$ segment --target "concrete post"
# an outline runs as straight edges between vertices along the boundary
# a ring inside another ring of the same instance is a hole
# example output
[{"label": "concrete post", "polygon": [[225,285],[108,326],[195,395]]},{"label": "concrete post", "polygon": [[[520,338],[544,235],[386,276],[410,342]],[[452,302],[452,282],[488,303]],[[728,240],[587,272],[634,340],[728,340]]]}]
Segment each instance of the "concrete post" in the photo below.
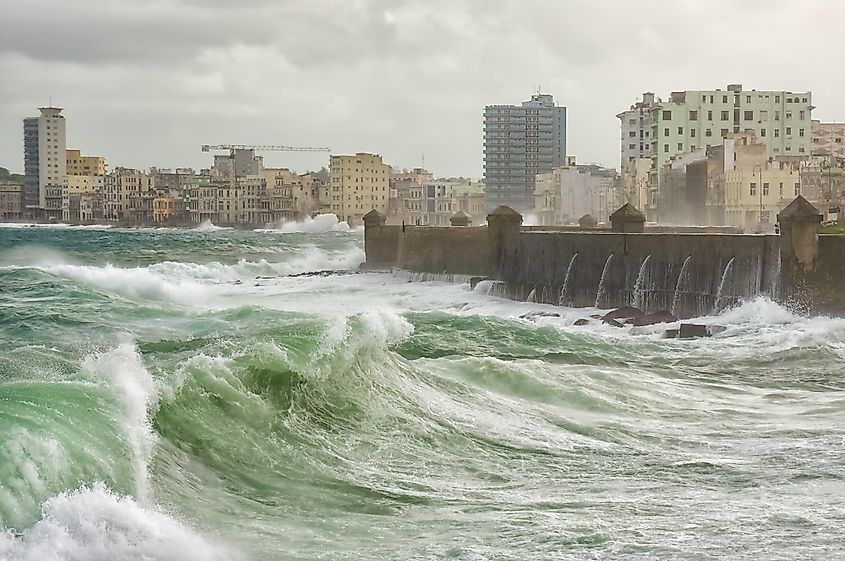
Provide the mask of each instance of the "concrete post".
[{"label": "concrete post", "polygon": [[457,227],[466,227],[470,226],[472,221],[470,216],[463,211],[459,209],[450,219],[450,225]]},{"label": "concrete post", "polygon": [[646,219],[644,215],[630,203],[626,203],[610,216],[610,220],[612,224],[612,231],[626,233],[640,233],[644,232],[644,226]]},{"label": "concrete post", "polygon": [[781,239],[781,252],[782,266],[788,262],[802,272],[810,272],[815,268],[815,264],[818,253],[818,232],[822,217],[817,208],[803,197],[799,195],[777,216]]},{"label": "concrete post", "polygon": [[363,269],[388,268],[395,266],[398,258],[399,237],[401,234],[399,226],[386,226],[386,216],[374,209],[363,216],[366,263],[362,264]]},{"label": "concrete post", "polygon": [[521,232],[523,216],[508,206],[500,206],[487,216],[488,228],[488,237],[490,244],[490,276],[496,280],[504,280],[503,276],[508,240]]}]

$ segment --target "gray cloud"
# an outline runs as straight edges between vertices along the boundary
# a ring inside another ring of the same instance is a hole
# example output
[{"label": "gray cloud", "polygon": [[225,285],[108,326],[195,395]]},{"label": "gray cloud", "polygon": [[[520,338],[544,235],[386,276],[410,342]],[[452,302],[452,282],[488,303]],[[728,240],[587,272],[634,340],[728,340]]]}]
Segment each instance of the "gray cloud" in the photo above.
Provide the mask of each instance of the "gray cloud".
[{"label": "gray cloud", "polygon": [[[622,2],[519,0],[225,0],[26,0],[1,0],[0,74],[0,165],[21,169],[21,120],[50,98],[67,109],[69,145],[107,156],[110,165],[206,165],[209,158],[197,150],[203,142],[238,142],[330,145],[338,152],[375,151],[397,166],[418,165],[424,152],[427,166],[442,174],[481,174],[481,113],[486,103],[519,103],[539,84],[570,109],[569,145],[580,160],[618,164],[618,124],[614,115],[647,89],[665,96],[672,90],[717,87],[740,81],[748,87],[814,90],[818,116],[828,119],[845,119],[845,103],[837,94],[844,81],[814,54],[838,51],[839,39],[830,23],[845,17],[845,4],[807,0],[799,7],[784,0],[689,0]],[[267,154],[269,163],[303,168],[322,165],[323,155]]]}]

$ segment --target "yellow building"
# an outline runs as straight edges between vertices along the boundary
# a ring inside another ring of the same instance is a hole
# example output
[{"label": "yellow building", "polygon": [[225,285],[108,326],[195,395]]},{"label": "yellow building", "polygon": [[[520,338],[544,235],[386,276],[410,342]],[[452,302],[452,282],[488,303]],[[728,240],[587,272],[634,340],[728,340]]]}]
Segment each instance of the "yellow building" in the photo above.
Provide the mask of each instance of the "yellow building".
[{"label": "yellow building", "polygon": [[388,206],[390,167],[384,164],[379,154],[358,153],[354,155],[333,155],[330,159],[330,209],[340,220],[353,224],[360,223],[364,214],[374,209],[386,215]]},{"label": "yellow building", "polygon": [[748,133],[731,134],[724,142],[726,154],[724,175],[725,217],[726,225],[739,227],[748,232],[771,232],[778,213],[796,196],[801,194],[800,185],[799,160],[792,158],[767,158],[766,147],[756,141],[755,135]]},{"label": "yellow building", "polygon": [[104,175],[106,166],[104,157],[100,156],[82,156],[80,150],[66,150],[66,155],[67,175]]}]

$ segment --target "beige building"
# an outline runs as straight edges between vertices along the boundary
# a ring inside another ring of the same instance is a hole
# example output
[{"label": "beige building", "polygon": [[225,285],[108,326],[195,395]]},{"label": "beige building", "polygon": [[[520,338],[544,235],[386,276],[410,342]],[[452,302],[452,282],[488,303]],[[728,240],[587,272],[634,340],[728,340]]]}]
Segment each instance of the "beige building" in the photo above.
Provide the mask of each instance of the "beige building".
[{"label": "beige building", "polygon": [[41,216],[48,219],[60,219],[62,214],[62,191],[66,181],[66,127],[65,118],[61,115],[62,109],[55,107],[41,107],[41,116],[24,119],[25,204],[30,214]]},{"label": "beige building", "polygon": [[595,165],[577,165],[574,156],[567,156],[567,166],[560,166],[547,173],[537,174],[535,178],[535,196],[534,218],[539,225],[548,225],[574,223],[583,215],[590,214],[600,222],[607,222],[610,215],[623,204],[622,190],[617,171]]},{"label": "beige building", "polygon": [[14,221],[21,220],[24,216],[24,186],[18,183],[4,182],[0,181],[0,221]]},{"label": "beige building", "polygon": [[339,221],[345,221],[351,224],[361,223],[363,215],[374,209],[386,215],[388,206],[390,167],[384,163],[380,154],[358,153],[354,155],[331,155],[330,160],[330,210],[337,216]]},{"label": "beige building", "polygon": [[152,202],[155,197],[153,176],[135,169],[119,167],[105,176],[103,192],[103,211],[105,220],[124,221],[130,221],[134,223],[146,223],[152,221]]},{"label": "beige building", "polygon": [[643,212],[651,206],[650,174],[652,166],[652,159],[647,157],[630,160],[623,168],[622,179],[622,186],[625,197],[627,201]]},{"label": "beige building", "polygon": [[818,120],[812,120],[812,156],[829,156],[836,159],[845,160],[845,123],[824,123]]},{"label": "beige building", "polygon": [[[105,175],[67,175],[67,183],[62,192],[62,220],[74,222],[79,221],[85,222],[101,218],[103,217],[97,214],[97,210],[101,210],[105,191]],[[85,198],[85,205],[82,204]]]},{"label": "beige building", "polygon": [[69,150],[66,150],[66,159],[67,175],[105,175],[105,170],[106,166],[104,157],[100,156],[82,156],[80,150]]}]

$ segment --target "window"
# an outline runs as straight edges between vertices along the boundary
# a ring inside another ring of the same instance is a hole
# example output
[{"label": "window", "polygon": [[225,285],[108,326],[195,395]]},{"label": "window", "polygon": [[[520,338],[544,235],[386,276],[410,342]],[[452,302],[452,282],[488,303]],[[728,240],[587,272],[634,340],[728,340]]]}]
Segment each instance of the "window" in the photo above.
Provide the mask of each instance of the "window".
[{"label": "window", "polygon": [[629,149],[636,149],[636,144],[629,144]]},{"label": "window", "polygon": [[797,196],[801,194],[800,184],[799,182],[795,182],[794,185],[794,195]]},{"label": "window", "polygon": [[664,153],[668,153],[669,151],[669,146],[668,144],[664,144]]},{"label": "window", "polygon": [[779,111],[775,111],[774,118],[775,121],[779,121],[780,119],[780,113]]},{"label": "window", "polygon": [[744,120],[749,121],[753,120],[753,111],[744,111]]},{"label": "window", "polygon": [[792,119],[792,112],[786,112],[785,117],[785,119]]},{"label": "window", "polygon": [[707,115],[707,119],[710,121],[712,121],[713,117],[713,112],[712,110],[708,110]]},{"label": "window", "polygon": [[722,99],[722,103],[728,103],[728,97],[727,95],[723,95]]},{"label": "window", "polygon": [[805,120],[806,114],[806,112],[802,110],[799,114],[799,119],[801,120]]},{"label": "window", "polygon": [[698,111],[689,111],[689,119],[690,121],[694,121],[698,120]]},{"label": "window", "polygon": [[636,131],[630,131],[629,133],[629,137],[631,138],[635,138],[636,136]]},{"label": "window", "polygon": [[768,111],[766,110],[761,110],[759,115],[761,121],[767,121],[768,119]]},{"label": "window", "polygon": [[774,137],[777,138],[780,136],[780,129],[774,129]]},{"label": "window", "polygon": [[763,196],[767,196],[769,195],[769,191],[770,185],[768,182],[764,182],[763,185],[763,189],[762,194]]},{"label": "window", "polygon": [[696,130],[694,129],[690,129],[690,137],[694,138],[696,135]]},{"label": "window", "polygon": [[678,133],[679,135],[683,135],[683,127],[681,126],[682,127],[678,127]]},{"label": "window", "polygon": [[637,122],[638,121],[634,118],[635,119],[629,119],[629,125],[632,126],[636,126]]},{"label": "window", "polygon": [[785,183],[781,182],[779,184],[779,196],[781,199],[783,198],[784,184]]},{"label": "window", "polygon": [[751,103],[752,97],[751,95],[747,95],[746,98],[746,103]]},{"label": "window", "polygon": [[702,103],[706,103],[707,99],[707,96],[706,95],[702,95]]},{"label": "window", "polygon": [[711,104],[714,103],[714,96],[712,95],[709,96],[709,101]]},{"label": "window", "polygon": [[765,136],[766,138],[766,128],[765,130],[764,128],[760,130],[760,136],[764,138]]},{"label": "window", "polygon": [[683,143],[678,143],[678,151],[683,152]]},{"label": "window", "polygon": [[720,135],[722,138],[726,138],[728,134],[728,129],[724,128],[720,130]]},{"label": "window", "polygon": [[712,130],[710,129],[706,129],[705,134],[706,137],[712,137]]},{"label": "window", "polygon": [[671,110],[664,110],[662,113],[662,119],[665,120],[671,120],[672,118],[672,114]]},{"label": "window", "polygon": [[799,147],[799,153],[803,153],[805,152],[805,148],[803,147]]},{"label": "window", "polygon": [[729,111],[724,110],[722,111],[721,112],[721,119],[722,121],[726,121],[730,119],[729,112]]},{"label": "window", "polygon": [[777,95],[775,97],[775,103],[780,103],[780,97],[781,96]]},{"label": "window", "polygon": [[786,131],[785,131],[787,136],[790,136],[792,134],[792,130],[791,127],[786,127]]},{"label": "window", "polygon": [[697,148],[696,144],[691,146],[691,151],[695,151]]},{"label": "window", "polygon": [[804,137],[805,135],[805,129],[801,128],[800,130],[799,128],[799,137]]},{"label": "window", "polygon": [[664,131],[664,136],[668,137],[670,133],[669,132],[669,128],[665,128]]},{"label": "window", "polygon": [[755,196],[756,194],[756,182],[751,182],[750,185],[750,194],[751,196]]},{"label": "window", "polygon": [[803,100],[804,103],[808,103],[806,102],[808,101],[806,97],[804,97]]}]

